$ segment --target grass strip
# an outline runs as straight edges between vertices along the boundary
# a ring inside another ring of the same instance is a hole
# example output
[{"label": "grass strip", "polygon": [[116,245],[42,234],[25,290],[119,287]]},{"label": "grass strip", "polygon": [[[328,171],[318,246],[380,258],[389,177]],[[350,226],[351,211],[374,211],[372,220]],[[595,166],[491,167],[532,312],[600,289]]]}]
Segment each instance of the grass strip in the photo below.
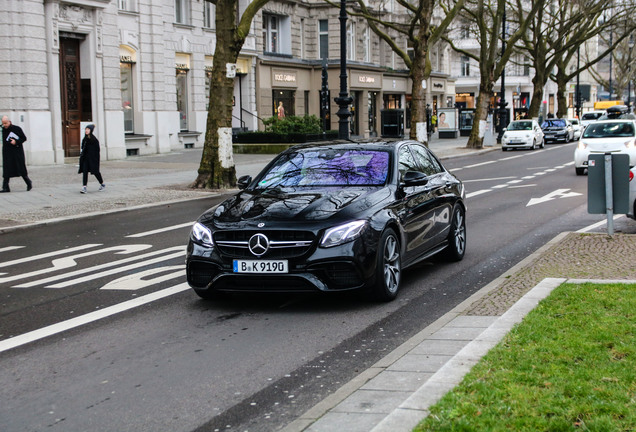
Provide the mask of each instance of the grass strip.
[{"label": "grass strip", "polygon": [[557,288],[479,362],[456,388],[431,407],[429,416],[416,427],[417,431],[636,431],[636,285],[616,284],[564,284]]}]

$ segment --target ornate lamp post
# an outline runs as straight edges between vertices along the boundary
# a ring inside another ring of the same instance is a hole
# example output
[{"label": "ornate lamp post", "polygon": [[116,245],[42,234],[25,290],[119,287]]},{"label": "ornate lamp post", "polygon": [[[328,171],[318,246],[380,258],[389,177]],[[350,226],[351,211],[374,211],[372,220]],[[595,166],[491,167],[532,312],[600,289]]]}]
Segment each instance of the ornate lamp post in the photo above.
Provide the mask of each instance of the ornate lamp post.
[{"label": "ornate lamp post", "polygon": [[340,26],[340,51],[341,55],[340,62],[341,69],[340,78],[340,91],[339,96],[333,100],[339,105],[339,109],[336,114],[339,118],[339,139],[349,139],[349,118],[351,115],[349,107],[353,100],[348,94],[347,88],[346,39],[346,23],[347,19],[346,6],[346,0],[341,0],[340,15],[339,14]]}]

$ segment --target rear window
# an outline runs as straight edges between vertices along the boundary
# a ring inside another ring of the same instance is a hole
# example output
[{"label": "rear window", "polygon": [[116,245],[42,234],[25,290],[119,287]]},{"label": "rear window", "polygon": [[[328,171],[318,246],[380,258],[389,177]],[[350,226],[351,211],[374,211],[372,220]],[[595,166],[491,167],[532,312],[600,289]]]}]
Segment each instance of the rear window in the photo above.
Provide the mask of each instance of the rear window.
[{"label": "rear window", "polygon": [[591,123],[586,129],[583,138],[604,138],[633,137],[635,134],[635,128],[633,122],[622,122],[620,123]]},{"label": "rear window", "polygon": [[594,120],[598,119],[601,115],[604,115],[601,113],[586,113],[582,115],[582,120]]}]

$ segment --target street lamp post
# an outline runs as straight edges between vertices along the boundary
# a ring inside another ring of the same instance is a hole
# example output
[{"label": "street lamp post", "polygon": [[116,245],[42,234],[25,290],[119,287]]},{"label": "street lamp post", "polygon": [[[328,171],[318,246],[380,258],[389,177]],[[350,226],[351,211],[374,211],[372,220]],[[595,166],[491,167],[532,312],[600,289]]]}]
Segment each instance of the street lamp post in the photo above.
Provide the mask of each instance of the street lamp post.
[{"label": "street lamp post", "polygon": [[[507,114],[506,109],[507,103],[505,100],[505,64],[502,69],[501,80],[501,92],[499,104],[499,128],[497,140],[497,143],[501,144],[503,135],[504,133],[504,129],[507,125]],[[505,10],[503,14],[502,25],[502,49],[501,53],[503,58],[505,51],[506,23],[506,15]]]},{"label": "street lamp post", "polygon": [[336,114],[339,118],[339,139],[349,139],[349,118],[351,115],[349,107],[353,99],[348,94],[347,90],[346,37],[346,23],[347,19],[346,4],[346,0],[341,0],[340,15],[339,14],[340,26],[340,51],[341,55],[340,62],[341,69],[340,76],[340,90],[339,97],[335,98],[335,102],[339,105],[339,109]]},{"label": "street lamp post", "polygon": [[580,86],[580,45],[577,49],[577,72],[576,95],[576,116],[579,120],[580,118],[581,103]]}]

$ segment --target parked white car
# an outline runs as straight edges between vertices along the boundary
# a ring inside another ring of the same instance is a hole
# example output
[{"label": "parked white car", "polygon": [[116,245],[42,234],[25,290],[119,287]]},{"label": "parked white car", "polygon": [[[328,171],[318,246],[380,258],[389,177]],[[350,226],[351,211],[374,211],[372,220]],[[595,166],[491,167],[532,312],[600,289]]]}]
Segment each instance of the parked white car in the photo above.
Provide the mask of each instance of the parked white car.
[{"label": "parked white car", "polygon": [[515,120],[517,121],[512,121],[504,131],[505,131],[502,138],[502,150],[505,151],[516,148],[523,148],[528,149],[543,148],[545,145],[543,131],[536,120]]},{"label": "parked white car", "polygon": [[583,113],[581,117],[581,124],[584,128],[591,123],[594,122],[600,117],[605,114],[605,111],[591,111],[589,112]]},{"label": "parked white car", "polygon": [[588,125],[585,130],[574,152],[575,169],[577,175],[583,175],[588,165],[588,159],[590,154],[603,154],[607,153],[620,154],[628,154],[630,158],[630,167],[636,166],[636,121],[629,119],[620,119],[618,120],[611,120],[597,121]]},{"label": "parked white car", "polygon": [[582,134],[583,128],[579,120],[575,118],[571,119],[568,119],[572,125],[573,131],[573,139],[575,140],[579,140]]}]

